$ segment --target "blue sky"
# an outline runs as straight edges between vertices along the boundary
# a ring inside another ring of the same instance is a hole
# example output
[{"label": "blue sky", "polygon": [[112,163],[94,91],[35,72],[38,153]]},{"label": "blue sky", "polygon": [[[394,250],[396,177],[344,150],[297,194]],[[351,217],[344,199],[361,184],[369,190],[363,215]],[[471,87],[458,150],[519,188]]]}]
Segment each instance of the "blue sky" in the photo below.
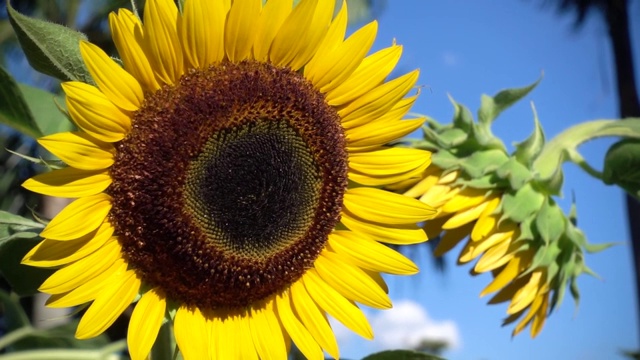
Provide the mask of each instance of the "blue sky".
[{"label": "blue sky", "polygon": [[[420,83],[426,87],[413,110],[447,123],[452,115],[452,108],[447,98],[448,93],[476,113],[481,93],[494,94],[501,89],[526,85],[534,81],[544,72],[544,79],[537,89],[519,104],[503,113],[495,125],[494,132],[508,144],[522,140],[530,134],[534,124],[529,101],[534,102],[548,139],[578,121],[617,117],[614,73],[605,24],[593,15],[581,31],[573,31],[571,16],[559,16],[553,7],[541,9],[542,0],[488,1],[460,1],[390,0],[378,19],[380,27],[376,48],[389,45],[394,38],[405,47],[400,66],[403,70],[421,68]],[[506,305],[489,305],[477,296],[490,280],[490,276],[468,276],[469,267],[452,266],[461,247],[452,250],[447,259],[450,265],[444,276],[437,273],[424,253],[420,254],[421,276],[409,279],[390,278],[392,298],[405,310],[416,304],[421,305],[426,324],[445,333],[450,323],[454,324],[459,341],[457,348],[444,354],[448,359],[581,359],[625,359],[619,354],[622,349],[638,349],[638,327],[630,248],[621,191],[596,181],[569,163],[565,168],[564,198],[559,201],[567,211],[574,193],[577,202],[579,225],[592,243],[615,241],[622,244],[598,254],[587,256],[586,263],[600,275],[601,279],[584,276],[578,281],[582,297],[577,309],[569,296],[549,318],[541,334],[532,341],[526,331],[512,340],[510,327],[500,328]],[[342,356],[349,358],[358,358],[383,346],[381,337],[400,330],[388,326],[378,330],[379,338],[371,343],[358,339],[356,335],[342,337]],[[601,168],[602,160],[611,140],[598,140],[579,148],[586,158],[595,168]],[[632,31],[636,46],[640,42],[640,24],[634,22]],[[632,18],[639,18],[640,4],[636,0],[631,10]],[[636,73],[640,72],[640,48],[635,47]],[[384,316],[372,311],[372,324]]]}]

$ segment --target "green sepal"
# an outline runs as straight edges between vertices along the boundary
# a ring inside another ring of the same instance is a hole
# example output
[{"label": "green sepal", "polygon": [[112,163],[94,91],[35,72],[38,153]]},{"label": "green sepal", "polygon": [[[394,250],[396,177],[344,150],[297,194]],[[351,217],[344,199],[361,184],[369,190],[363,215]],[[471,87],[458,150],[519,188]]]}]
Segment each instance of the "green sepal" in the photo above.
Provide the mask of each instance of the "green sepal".
[{"label": "green sepal", "polygon": [[438,144],[439,144],[438,148],[443,148],[448,149],[459,146],[467,140],[468,136],[467,132],[461,129],[457,128],[453,128],[445,130],[439,134],[438,139]]},{"label": "green sepal", "polygon": [[494,189],[501,186],[506,185],[501,183],[502,180],[496,177],[495,174],[489,174],[481,177],[469,179],[459,178],[453,183],[456,185],[460,185],[463,187],[469,187],[477,189]]},{"label": "green sepal", "polygon": [[534,160],[539,154],[544,146],[545,140],[544,132],[543,131],[538,118],[537,111],[532,103],[532,109],[534,116],[534,131],[527,139],[522,142],[514,144],[516,149],[513,154],[518,161],[525,166],[530,167]]},{"label": "green sepal", "polygon": [[88,40],[84,34],[60,25],[22,15],[12,8],[9,0],[5,0],[9,19],[29,63],[35,70],[63,81],[77,80],[90,84],[95,84],[80,54],[79,44],[81,40]]},{"label": "green sepal", "polygon": [[521,188],[526,183],[530,181],[533,176],[529,169],[524,165],[516,160],[514,157],[510,157],[507,161],[500,166],[496,171],[496,175],[500,178],[507,180],[512,190],[517,190]]},{"label": "green sepal", "polygon": [[17,83],[4,68],[0,67],[0,123],[4,124],[20,132],[25,135],[35,138],[41,137],[43,134],[36,121]]},{"label": "green sepal", "polygon": [[469,109],[465,106],[456,102],[453,97],[449,95],[449,99],[454,107],[454,115],[452,123],[455,127],[462,130],[466,133],[470,132],[474,124],[473,116]]},{"label": "green sepal", "polygon": [[502,199],[502,212],[503,214],[500,221],[507,218],[517,223],[523,222],[537,211],[539,210],[545,198],[545,196],[534,189],[531,183],[527,183],[515,193],[509,192],[504,195]]},{"label": "green sepal", "polygon": [[547,198],[543,203],[535,218],[535,222],[539,235],[545,242],[547,244],[554,242],[555,243],[565,232],[565,228],[567,221],[562,211],[552,198]]},{"label": "green sepal", "polygon": [[622,139],[610,147],[606,155],[602,175],[603,181],[607,184],[616,184],[633,196],[640,199],[640,140],[636,139]]},{"label": "green sepal", "polygon": [[542,78],[541,76],[537,81],[530,85],[524,87],[502,90],[492,97],[486,95],[482,95],[481,100],[481,105],[478,111],[478,119],[479,123],[487,125],[491,124],[497,117],[500,113],[524,97],[538,85]]},{"label": "green sepal", "polygon": [[361,360],[444,360],[443,358],[433,355],[425,353],[412,350],[388,350],[368,355]]},{"label": "green sepal", "polygon": [[460,159],[448,151],[446,150],[441,150],[436,152],[431,155],[431,160],[434,165],[441,169],[452,170],[456,170],[460,168]]},{"label": "green sepal", "polygon": [[621,244],[621,243],[612,242],[608,242],[608,243],[597,244],[587,243],[584,245],[584,248],[587,252],[592,254],[600,252],[614,246]]},{"label": "green sepal", "polygon": [[460,159],[460,167],[470,178],[477,178],[496,170],[496,169],[509,160],[508,156],[501,150],[495,149],[489,149],[491,150],[478,151],[465,158]]}]

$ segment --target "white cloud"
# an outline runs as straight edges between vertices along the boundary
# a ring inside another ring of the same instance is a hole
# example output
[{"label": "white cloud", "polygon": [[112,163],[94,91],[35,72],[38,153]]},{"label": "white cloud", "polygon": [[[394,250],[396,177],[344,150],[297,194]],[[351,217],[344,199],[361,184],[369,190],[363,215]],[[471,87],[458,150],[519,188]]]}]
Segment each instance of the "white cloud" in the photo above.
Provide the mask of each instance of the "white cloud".
[{"label": "white cloud", "polygon": [[454,53],[450,51],[446,51],[441,54],[441,58],[444,65],[449,67],[453,67],[459,64],[460,61],[458,56]]},{"label": "white cloud", "polygon": [[427,312],[422,306],[415,302],[410,300],[401,300],[399,301],[394,301],[394,308],[379,312],[373,317],[371,322],[375,336],[375,342],[377,346],[386,349],[414,348],[424,340],[436,340],[448,342],[450,349],[460,348],[461,342],[457,326],[454,321],[448,320],[439,321],[430,318]]}]

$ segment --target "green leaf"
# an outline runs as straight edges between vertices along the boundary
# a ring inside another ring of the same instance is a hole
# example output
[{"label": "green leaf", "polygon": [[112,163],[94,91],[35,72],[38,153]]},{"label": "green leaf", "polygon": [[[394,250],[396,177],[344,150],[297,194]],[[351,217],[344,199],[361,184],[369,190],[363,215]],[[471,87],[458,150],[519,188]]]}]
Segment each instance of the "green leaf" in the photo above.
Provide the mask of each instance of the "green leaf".
[{"label": "green leaf", "polygon": [[534,131],[525,141],[515,144],[516,149],[514,153],[515,156],[518,161],[528,167],[532,164],[533,160],[539,155],[544,145],[545,139],[543,131],[538,118],[536,110],[532,103],[532,108],[534,116]]},{"label": "green leaf", "polygon": [[35,294],[40,286],[54,271],[53,269],[44,269],[24,265],[20,263],[22,258],[36,245],[42,240],[39,238],[16,238],[3,242],[0,248],[0,274],[4,277],[15,292],[21,296],[26,296]]},{"label": "green leaf", "polygon": [[80,40],[87,40],[85,35],[63,26],[45,21],[28,17],[19,13],[12,8],[9,0],[7,0],[7,10],[10,22],[16,34],[22,48],[30,64],[35,70],[63,81],[76,80],[91,84],[95,84],[81,57],[79,47]]},{"label": "green leaf", "polygon": [[6,325],[6,330],[11,331],[24,327],[30,326],[30,322],[28,317],[22,308],[17,297],[2,290],[0,290],[0,303],[2,316],[4,317]]},{"label": "green leaf", "polygon": [[21,84],[19,86],[35,119],[36,122],[44,135],[74,130],[74,124],[70,122],[66,115],[60,111],[65,108],[65,102],[64,97],[33,87]]},{"label": "green leaf", "polygon": [[538,232],[547,245],[552,242],[556,242],[565,231],[566,221],[564,214],[552,198],[548,198],[543,203],[541,208],[536,217],[535,222]]},{"label": "green leaf", "polygon": [[546,143],[538,157],[533,161],[533,168],[538,172],[540,180],[546,180],[551,178],[560,169],[561,165],[565,160],[580,159],[581,157],[572,154],[577,154],[577,147],[584,142],[601,137],[614,136],[636,139],[640,139],[640,118],[630,118],[622,120],[597,120],[581,123],[570,128],[564,131]]},{"label": "green leaf", "polygon": [[411,350],[389,350],[381,352],[372,354],[365,357],[361,360],[444,360],[443,358],[433,355],[415,351]]},{"label": "green leaf", "polygon": [[496,171],[496,175],[501,178],[508,180],[510,185],[511,189],[516,190],[520,188],[527,182],[532,179],[533,176],[530,170],[515,158],[511,157],[508,161],[502,164]]},{"label": "green leaf", "polygon": [[36,122],[17,84],[12,77],[8,74],[4,68],[0,67],[0,123],[7,125],[24,134],[33,138],[37,138],[43,135]]},{"label": "green leaf", "polygon": [[640,197],[640,140],[634,139],[624,139],[611,146],[606,155],[603,172],[603,181],[607,184],[615,184],[621,187],[635,197]]},{"label": "green leaf", "polygon": [[540,78],[535,82],[527,87],[508,89],[501,91],[493,97],[482,95],[480,108],[478,112],[478,121],[482,124],[489,124],[494,121],[500,113],[525,96],[538,85],[542,78]]},{"label": "green leaf", "polygon": [[532,187],[531,183],[528,183],[514,193],[510,192],[504,195],[501,203],[503,215],[501,221],[506,218],[508,218],[517,223],[523,222],[539,210],[545,198],[545,196],[537,191]]}]

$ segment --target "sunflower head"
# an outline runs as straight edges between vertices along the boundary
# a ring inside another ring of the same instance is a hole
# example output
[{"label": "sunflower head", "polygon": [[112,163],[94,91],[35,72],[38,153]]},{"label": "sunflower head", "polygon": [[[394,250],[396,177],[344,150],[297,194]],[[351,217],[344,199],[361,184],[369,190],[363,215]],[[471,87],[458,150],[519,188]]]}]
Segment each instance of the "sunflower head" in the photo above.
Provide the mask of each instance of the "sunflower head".
[{"label": "sunflower head", "polygon": [[518,321],[513,332],[514,336],[530,325],[532,338],[540,332],[548,315],[563,299],[567,286],[577,302],[579,296],[575,281],[580,274],[593,272],[584,264],[584,251],[591,251],[597,248],[587,243],[585,236],[576,226],[575,212],[565,215],[552,197],[561,189],[562,173],[560,168],[549,177],[541,177],[534,164],[544,148],[544,136],[537,120],[536,129],[529,139],[516,145],[516,150],[509,155],[502,142],[491,134],[490,124],[501,111],[528,93],[536,84],[526,88],[506,90],[492,98],[485,96],[479,113],[479,122],[474,122],[468,109],[454,102],[456,112],[452,124],[442,125],[431,119],[424,131],[424,139],[412,143],[413,147],[432,150],[433,164],[418,179],[409,179],[389,187],[397,191],[418,199],[434,207],[437,211],[434,219],[425,222],[423,227],[430,238],[440,237],[434,253],[440,257],[466,238],[466,242],[458,258],[458,263],[466,263],[477,259],[472,274],[490,272],[495,279],[482,291],[481,296],[498,291],[489,304],[510,302],[503,325]]},{"label": "sunflower head", "polygon": [[125,8],[109,15],[109,21],[122,66],[93,44],[81,42],[80,53],[97,86],[75,81],[63,83],[69,114],[80,131],[53,134],[38,141],[69,166],[26,180],[24,187],[46,195],[77,198],[44,228],[42,241],[22,261],[28,265],[59,268],[39,289],[52,295],[47,305],[59,308],[90,303],[78,326],[76,337],[87,338],[101,334],[134,301],[128,340],[133,359],[143,359],[149,353],[165,317],[172,321],[178,346],[186,359],[284,358],[292,340],[308,358],[321,359],[324,351],[338,358],[338,347],[327,318],[328,313],[365,338],[372,338],[372,331],[358,304],[384,309],[392,306],[380,273],[412,274],[418,271],[414,263],[381,243],[408,244],[426,241],[426,233],[415,225],[433,216],[433,210],[420,201],[379,188],[420,175],[430,163],[429,151],[391,147],[386,144],[415,130],[425,119],[404,120],[417,95],[410,94],[417,80],[417,70],[389,80],[403,48],[395,44],[367,56],[377,33],[375,21],[346,37],[347,8],[344,3],[334,18],[334,0],[302,0],[295,7],[290,0],[185,0],[180,12],[172,0],[147,0],[143,19]]}]

